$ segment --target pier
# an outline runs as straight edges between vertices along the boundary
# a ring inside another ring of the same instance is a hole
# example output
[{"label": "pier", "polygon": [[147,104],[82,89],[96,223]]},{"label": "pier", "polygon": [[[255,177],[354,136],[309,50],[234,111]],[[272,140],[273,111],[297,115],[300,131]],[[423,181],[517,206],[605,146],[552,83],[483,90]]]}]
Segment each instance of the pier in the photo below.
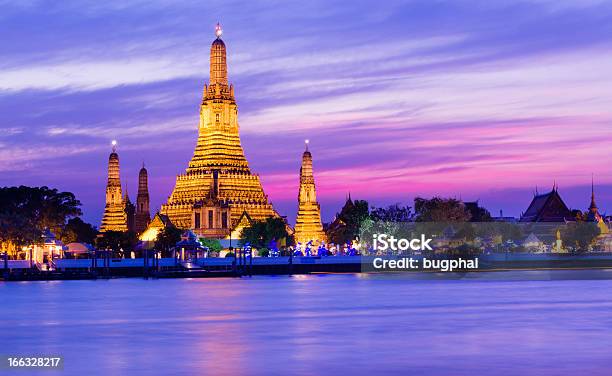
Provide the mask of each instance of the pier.
[{"label": "pier", "polygon": [[[98,251],[91,253],[91,258],[73,259],[56,259],[46,263],[39,263],[28,260],[8,260],[6,255],[2,253],[1,274],[4,281],[38,280],[87,279],[127,277],[158,278],[197,278],[220,277],[239,277],[255,275],[284,275],[293,274],[381,272],[373,267],[374,256],[295,257],[291,256],[271,257],[254,257],[247,251],[237,251],[236,256],[223,258],[208,257],[188,259],[174,258],[161,258],[157,252],[145,253],[143,258],[123,259],[110,257],[110,252]],[[474,271],[487,271],[521,269],[567,269],[612,268],[612,254],[607,253],[581,255],[561,254],[492,254],[479,256],[479,269]],[[406,256],[383,256],[387,259],[396,260]]]}]

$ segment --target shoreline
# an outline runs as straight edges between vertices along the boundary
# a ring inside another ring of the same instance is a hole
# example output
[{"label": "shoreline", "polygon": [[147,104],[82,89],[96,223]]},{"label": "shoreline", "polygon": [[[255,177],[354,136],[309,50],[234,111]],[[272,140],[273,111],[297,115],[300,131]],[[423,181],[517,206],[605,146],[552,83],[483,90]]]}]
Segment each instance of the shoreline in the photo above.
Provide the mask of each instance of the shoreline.
[{"label": "shoreline", "polygon": [[[288,257],[241,259],[227,258],[206,258],[182,262],[166,258],[154,260],[134,259],[62,259],[54,261],[55,268],[51,270],[40,270],[35,264],[30,268],[29,261],[19,260],[12,260],[7,263],[7,268],[0,264],[1,281],[53,280],[78,280],[139,277],[144,278],[231,278],[256,275],[331,274],[360,273],[374,274],[385,273],[423,273],[439,275],[449,274],[468,274],[485,272],[583,270],[595,270],[612,269],[612,254],[584,255],[558,255],[534,254],[506,255],[495,254],[478,256],[478,268],[446,270],[417,268],[408,269],[378,269],[374,267],[373,260],[383,258],[387,260],[399,260],[406,256],[351,256],[329,257]],[[417,259],[425,259],[421,256],[411,256]]]}]

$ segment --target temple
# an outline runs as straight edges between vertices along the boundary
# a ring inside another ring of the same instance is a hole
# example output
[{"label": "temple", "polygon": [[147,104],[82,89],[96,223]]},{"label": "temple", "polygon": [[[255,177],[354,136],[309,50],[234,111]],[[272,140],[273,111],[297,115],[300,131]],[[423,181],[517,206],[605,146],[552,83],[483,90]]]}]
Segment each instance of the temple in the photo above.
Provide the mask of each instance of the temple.
[{"label": "temple", "polygon": [[605,220],[604,216],[600,214],[595,200],[595,196],[594,181],[592,177],[591,196],[591,201],[588,210],[586,214],[586,221],[595,223],[599,230],[599,235],[596,242],[600,243],[602,249],[609,249],[612,245],[612,236],[608,225]]},{"label": "temple", "polygon": [[603,218],[600,214],[597,205],[595,201],[595,198],[594,181],[592,177],[591,198],[591,200],[587,215],[586,217],[587,221],[592,222],[602,222]]},{"label": "temple", "polygon": [[302,165],[300,171],[300,187],[298,197],[298,212],[296,220],[294,237],[296,243],[307,243],[311,240],[315,245],[325,241],[326,237],[322,227],[320,212],[320,206],[317,201],[315,183],[312,164],[312,156],[308,148],[308,139],[306,142],[306,149],[303,154],[302,159]]},{"label": "temple", "polygon": [[127,185],[125,187],[125,193],[123,203],[124,201],[124,209],[126,216],[127,230],[132,232],[135,231],[135,217],[136,207],[132,202],[129,197]]},{"label": "temple", "polygon": [[194,153],[185,173],[177,176],[175,186],[169,199],[161,208],[161,213],[168,216],[171,222],[179,228],[192,228],[197,235],[216,237],[228,237],[239,223],[244,213],[253,220],[262,220],[268,217],[278,216],[264,192],[258,175],[252,173],[244,154],[239,135],[238,112],[233,85],[228,84],[226,53],[226,46],[221,37],[222,29],[217,23],[216,38],[212,44],[210,52],[210,82],[204,85],[203,96],[199,113],[198,138]]},{"label": "temple", "polygon": [[106,189],[106,201],[105,208],[100,228],[100,232],[113,231],[127,231],[128,227],[126,210],[126,201],[123,199],[120,178],[119,157],[116,151],[116,141],[113,141],[112,151],[109,156],[108,169],[108,177]]},{"label": "temple", "polygon": [[558,188],[555,184],[550,192],[543,194],[535,194],[528,208],[520,218],[520,222],[560,222],[573,221],[574,217],[571,212],[558,193]]},{"label": "temple", "polygon": [[134,222],[134,229],[136,233],[140,234],[144,232],[150,222],[150,204],[148,188],[148,173],[143,162],[143,165],[139,173],[137,201],[136,202],[136,208]]}]

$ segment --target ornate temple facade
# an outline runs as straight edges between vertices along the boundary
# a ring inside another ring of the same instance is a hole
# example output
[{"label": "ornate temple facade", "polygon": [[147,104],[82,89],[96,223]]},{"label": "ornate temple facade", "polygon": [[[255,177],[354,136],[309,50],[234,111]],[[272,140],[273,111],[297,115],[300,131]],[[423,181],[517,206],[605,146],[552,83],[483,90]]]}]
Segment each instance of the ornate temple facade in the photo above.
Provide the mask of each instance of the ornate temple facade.
[{"label": "ornate temple facade", "polygon": [[143,233],[150,222],[150,204],[148,188],[148,173],[143,162],[143,165],[139,173],[139,180],[135,214],[134,221],[134,231],[139,234]]},{"label": "ornate temple facade", "polygon": [[120,179],[120,175],[119,158],[116,149],[115,142],[113,142],[113,149],[109,156],[108,169],[108,176],[106,190],[106,201],[105,208],[100,228],[100,232],[113,231],[128,231],[128,220],[126,212],[126,202],[123,197]]},{"label": "ornate temple facade", "polygon": [[180,228],[192,228],[198,235],[219,237],[228,236],[238,223],[244,212],[255,221],[278,215],[272,206],[264,192],[258,175],[252,173],[244,154],[239,135],[238,112],[233,85],[228,83],[226,47],[221,37],[221,28],[217,24],[216,37],[210,49],[210,82],[204,85],[203,95],[199,113],[198,138],[194,153],[185,173],[177,176],[175,186],[169,199],[161,208],[161,213],[169,218],[174,225]]},{"label": "ornate temple facade", "polygon": [[312,164],[312,156],[308,149],[308,140],[302,158],[302,165],[300,171],[300,187],[298,197],[298,212],[296,220],[294,237],[296,243],[307,243],[311,241],[316,245],[327,240],[322,226],[320,212],[320,206],[317,201],[315,183]]}]

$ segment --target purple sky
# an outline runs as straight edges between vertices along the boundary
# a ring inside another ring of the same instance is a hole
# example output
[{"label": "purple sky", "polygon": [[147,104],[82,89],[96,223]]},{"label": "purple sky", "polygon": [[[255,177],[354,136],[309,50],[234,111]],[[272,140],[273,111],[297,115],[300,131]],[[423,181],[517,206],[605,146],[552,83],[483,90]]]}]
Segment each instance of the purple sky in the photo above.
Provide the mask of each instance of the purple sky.
[{"label": "purple sky", "polygon": [[329,221],[349,193],[379,206],[396,202],[410,203],[415,196],[444,195],[479,201],[492,212],[518,216],[527,207],[536,184],[544,192],[556,181],[569,207],[584,209],[589,204],[591,173],[595,175],[599,208],[612,213],[612,2],[590,0],[570,1],[537,0],[527,1],[318,1],[203,1],[179,5],[172,1],[103,1],[0,1],[0,185],[46,185],[74,192],[84,205],[85,218],[98,226],[103,210],[107,159],[112,138],[119,141],[122,179],[135,199],[139,166],[145,161],[149,171],[153,212],[173,189],[175,175],[185,170],[196,143],[198,109],[203,83],[208,80],[208,55],[216,21],[221,21],[228,50],[230,80],[235,85],[243,145],[252,170],[261,176],[264,187],[278,211],[294,221],[303,140],[309,137],[324,220]]}]

